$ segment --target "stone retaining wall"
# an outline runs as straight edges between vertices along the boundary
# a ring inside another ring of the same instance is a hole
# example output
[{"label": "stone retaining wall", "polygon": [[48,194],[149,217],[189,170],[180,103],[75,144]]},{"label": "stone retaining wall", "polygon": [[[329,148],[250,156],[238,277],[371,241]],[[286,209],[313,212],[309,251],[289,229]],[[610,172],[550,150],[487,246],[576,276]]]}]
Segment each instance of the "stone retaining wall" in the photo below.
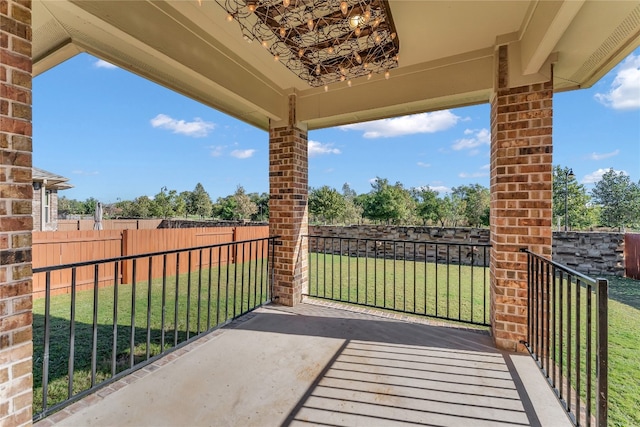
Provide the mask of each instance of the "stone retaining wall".
[{"label": "stone retaining wall", "polygon": [[624,247],[624,233],[600,232],[553,232],[553,260],[577,271],[592,277],[599,275],[608,275],[625,276]]},{"label": "stone retaining wall", "polygon": [[382,259],[409,260],[435,262],[446,264],[488,266],[490,253],[489,248],[481,245],[489,245],[489,229],[459,228],[409,227],[386,226],[354,225],[352,226],[309,226],[309,235],[312,236],[309,241],[309,251],[316,252],[364,257],[374,257]]},{"label": "stone retaining wall", "polygon": [[[310,239],[309,246],[311,251],[349,254],[361,256],[374,256],[390,258],[422,260],[444,262],[448,259],[452,263],[470,264],[473,256],[473,265],[487,265],[489,253],[487,248],[486,261],[482,247],[474,245],[489,244],[489,229],[461,228],[448,228],[408,226],[364,225],[350,226],[309,226],[309,236],[321,236],[326,239]],[[624,276],[624,234],[604,232],[553,232],[553,260],[577,271],[592,277],[596,275],[611,275]],[[394,240],[424,242],[463,243],[459,255],[457,246],[439,246],[435,256],[435,245],[418,245],[383,243],[382,240]],[[348,248],[345,240],[340,248],[340,240],[327,238],[339,238],[364,239],[356,244],[353,240]],[[366,243],[365,239],[370,239],[374,241]]]}]

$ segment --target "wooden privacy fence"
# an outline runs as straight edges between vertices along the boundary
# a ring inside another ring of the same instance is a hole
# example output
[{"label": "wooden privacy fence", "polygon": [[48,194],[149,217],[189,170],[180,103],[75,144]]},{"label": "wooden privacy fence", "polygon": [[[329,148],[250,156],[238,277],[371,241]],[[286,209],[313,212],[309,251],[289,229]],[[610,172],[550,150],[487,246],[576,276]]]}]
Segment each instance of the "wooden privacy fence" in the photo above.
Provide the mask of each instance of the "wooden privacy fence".
[{"label": "wooden privacy fence", "polygon": [[[144,229],[157,229],[163,220],[161,219],[119,219],[115,220],[104,220],[101,222],[104,230]],[[57,231],[89,231],[94,229],[95,220],[91,219],[70,220],[57,220]]]},{"label": "wooden privacy fence", "polygon": [[[221,227],[177,229],[131,230],[117,230],[50,232],[33,232],[33,268],[43,267],[158,252],[236,242],[249,239],[268,237],[268,225],[254,227]],[[243,262],[263,255],[262,243],[235,245],[212,251],[194,252],[190,255],[182,253],[178,262],[177,254],[168,254],[166,266],[163,266],[163,256],[153,257],[151,268],[152,279],[162,277],[164,272],[167,276],[189,272],[192,265],[197,265],[201,262],[204,267],[223,265],[229,262]],[[133,283],[133,261],[129,260],[119,263],[118,271],[99,265],[98,286],[112,286],[115,280],[119,283]],[[71,273],[69,269],[51,272],[51,295],[70,293]],[[78,290],[90,289],[93,285],[94,266],[76,268],[76,285]],[[36,274],[33,279],[33,298],[44,297],[46,283],[44,274]],[[149,276],[149,258],[136,260],[136,281],[146,280]]]},{"label": "wooden privacy fence", "polygon": [[625,236],[624,252],[625,266],[625,276],[629,278],[640,280],[640,234],[627,233]]}]

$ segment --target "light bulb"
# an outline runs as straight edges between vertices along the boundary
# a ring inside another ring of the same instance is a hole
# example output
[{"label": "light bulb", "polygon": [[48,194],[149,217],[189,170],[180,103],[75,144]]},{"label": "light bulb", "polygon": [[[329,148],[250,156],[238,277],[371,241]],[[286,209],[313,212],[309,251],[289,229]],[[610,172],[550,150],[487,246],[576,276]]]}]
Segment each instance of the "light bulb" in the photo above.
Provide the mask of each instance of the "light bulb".
[{"label": "light bulb", "polygon": [[278,54],[275,54],[274,57],[274,61],[277,61],[275,62],[279,61],[280,58]]},{"label": "light bulb", "polygon": [[266,40],[263,40],[261,43],[261,44],[264,48],[268,48],[268,44]]},{"label": "light bulb", "polygon": [[232,14],[228,14],[226,18],[226,19],[228,22],[232,22],[233,20],[233,16]]},{"label": "light bulb", "polygon": [[364,21],[367,22],[370,20],[371,16],[371,12],[369,8],[368,7],[363,16],[364,17]]},{"label": "light bulb", "polygon": [[351,80],[348,80],[347,83],[350,88],[352,85],[352,84]]},{"label": "light bulb", "polygon": [[324,91],[327,92],[328,92],[328,85],[325,85],[324,87]]},{"label": "light bulb", "polygon": [[284,38],[286,34],[286,29],[284,27],[280,27],[279,33],[280,31],[280,36]]},{"label": "light bulb", "polygon": [[365,62],[363,66],[364,66],[365,69],[369,67],[369,63]]},{"label": "light bulb", "polygon": [[390,78],[390,72],[387,70],[384,75],[387,80]]},{"label": "light bulb", "polygon": [[361,32],[361,31],[360,27],[356,27],[354,32],[357,37],[360,36]]},{"label": "light bulb", "polygon": [[343,75],[340,76],[340,81],[344,81],[345,80],[345,76]]},{"label": "light bulb", "polygon": [[333,46],[329,46],[328,51],[329,54],[333,54],[334,50]]},{"label": "light bulb", "polygon": [[367,80],[370,80],[372,76],[372,74],[370,71],[367,76]]},{"label": "light bulb", "polygon": [[355,54],[355,58],[359,65],[360,64],[362,63],[362,59],[360,55],[356,52]]},{"label": "light bulb", "polygon": [[381,36],[380,35],[376,33],[375,38],[375,42],[376,44],[380,44],[381,40]]},{"label": "light bulb", "polygon": [[316,73],[318,76],[321,72],[321,68],[319,64],[318,64],[316,68]]},{"label": "light bulb", "polygon": [[283,5],[285,8],[289,7],[290,3],[290,0],[283,0]]},{"label": "light bulb", "polygon": [[380,19],[378,18],[376,18],[373,23],[373,27],[374,29],[378,27],[380,23]]},{"label": "light bulb", "polygon": [[253,13],[256,9],[256,4],[253,2],[249,2],[247,6],[248,10]]},{"label": "light bulb", "polygon": [[312,29],[313,31],[314,23],[313,19],[309,19],[307,23],[308,27],[311,32]]},{"label": "light bulb", "polygon": [[304,49],[300,49],[298,52],[299,57],[302,57],[304,54]]},{"label": "light bulb", "polygon": [[345,17],[348,11],[348,3],[344,0],[340,2],[340,8],[344,16],[345,14]]},{"label": "light bulb", "polygon": [[396,38],[396,36],[397,36],[395,32],[392,32],[391,35],[390,34],[392,40]]}]

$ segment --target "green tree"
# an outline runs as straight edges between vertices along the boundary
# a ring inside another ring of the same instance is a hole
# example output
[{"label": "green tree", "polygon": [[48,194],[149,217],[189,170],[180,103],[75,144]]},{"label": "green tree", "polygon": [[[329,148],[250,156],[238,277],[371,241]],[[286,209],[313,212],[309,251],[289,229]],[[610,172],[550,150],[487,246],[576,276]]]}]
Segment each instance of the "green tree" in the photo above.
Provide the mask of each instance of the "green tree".
[{"label": "green tree", "polygon": [[75,199],[69,199],[65,196],[63,196],[58,199],[58,212],[59,216],[65,217],[69,215],[78,215],[84,213],[84,203],[79,201]]},{"label": "green tree", "polygon": [[342,193],[344,200],[345,204],[345,208],[343,213],[340,219],[345,224],[359,224],[362,218],[363,210],[361,205],[357,203],[357,193],[352,189],[350,187],[348,183],[345,183],[342,188]]},{"label": "green tree", "polygon": [[257,212],[251,217],[252,220],[259,221],[265,221],[269,216],[269,194],[265,193],[259,193],[255,192],[253,193],[249,193],[248,195],[251,201],[256,204],[257,208]]},{"label": "green tree", "polygon": [[452,189],[453,201],[459,200],[461,204],[460,210],[468,226],[474,227],[489,226],[490,194],[489,189],[479,184],[472,185],[465,185],[458,187]]},{"label": "green tree", "polygon": [[438,200],[438,212],[437,216],[442,228],[446,225],[453,227],[458,226],[464,219],[465,203],[458,194],[452,194],[450,195],[446,195],[442,198]]},{"label": "green tree", "polygon": [[640,192],[637,185],[631,181],[629,176],[622,172],[617,173],[612,168],[602,176],[601,180],[597,182],[592,192],[593,200],[601,206],[600,221],[602,225],[609,227],[618,227],[623,228],[637,222],[640,215]]},{"label": "green tree", "polygon": [[185,209],[185,202],[179,196],[176,190],[169,190],[165,187],[162,187],[161,191],[155,195],[150,207],[150,212],[153,217],[160,218],[169,218],[178,215],[184,215]]},{"label": "green tree", "polygon": [[236,203],[236,207],[234,219],[244,219],[242,220],[250,219],[252,215],[258,212],[258,208],[256,204],[250,198],[245,192],[244,188],[239,185],[233,197]]},{"label": "green tree", "polygon": [[237,204],[233,194],[225,197],[219,197],[216,202],[213,206],[212,210],[213,216],[219,218],[223,220],[231,220],[235,219]]},{"label": "green tree", "polygon": [[346,207],[344,196],[334,189],[328,186],[324,186],[317,189],[311,189],[309,193],[309,210],[310,214],[314,215],[316,219],[326,223],[327,221],[332,223],[343,215]]},{"label": "green tree", "polygon": [[566,195],[567,204],[568,224],[571,229],[584,229],[594,225],[597,220],[595,208],[590,203],[591,199],[584,185],[578,183],[574,175],[570,175],[570,168],[555,165],[553,171],[553,224],[561,224],[562,228],[565,223],[565,187],[567,190]]},{"label": "green tree", "polygon": [[364,201],[364,215],[368,218],[377,221],[398,223],[405,222],[410,222],[415,211],[415,203],[410,194],[399,181],[391,187],[387,179],[377,177],[372,184],[372,190]]},{"label": "green tree", "polygon": [[90,197],[83,202],[83,214],[92,215],[95,213],[96,205],[97,207],[98,200],[92,197]]},{"label": "green tree", "polygon": [[209,217],[212,211],[212,202],[210,197],[201,183],[197,183],[193,191],[188,193],[186,199],[186,209],[188,214],[200,216],[200,218]]},{"label": "green tree", "polygon": [[429,188],[429,186],[412,189],[412,193],[413,197],[416,201],[417,205],[417,216],[422,219],[423,224],[434,223],[439,220],[438,209],[438,192]]}]

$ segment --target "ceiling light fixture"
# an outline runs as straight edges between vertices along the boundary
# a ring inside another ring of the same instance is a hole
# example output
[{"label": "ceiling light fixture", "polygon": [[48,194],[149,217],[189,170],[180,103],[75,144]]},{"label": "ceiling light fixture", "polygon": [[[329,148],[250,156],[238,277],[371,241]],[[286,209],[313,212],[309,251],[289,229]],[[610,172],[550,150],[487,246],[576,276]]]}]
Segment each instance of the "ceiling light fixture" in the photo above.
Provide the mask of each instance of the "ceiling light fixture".
[{"label": "ceiling light fixture", "polygon": [[270,53],[300,78],[315,88],[363,76],[369,77],[374,73],[389,75],[388,70],[398,67],[399,42],[387,0],[328,0],[324,1],[290,0],[215,0],[232,19],[239,23],[243,36],[259,41]]}]

